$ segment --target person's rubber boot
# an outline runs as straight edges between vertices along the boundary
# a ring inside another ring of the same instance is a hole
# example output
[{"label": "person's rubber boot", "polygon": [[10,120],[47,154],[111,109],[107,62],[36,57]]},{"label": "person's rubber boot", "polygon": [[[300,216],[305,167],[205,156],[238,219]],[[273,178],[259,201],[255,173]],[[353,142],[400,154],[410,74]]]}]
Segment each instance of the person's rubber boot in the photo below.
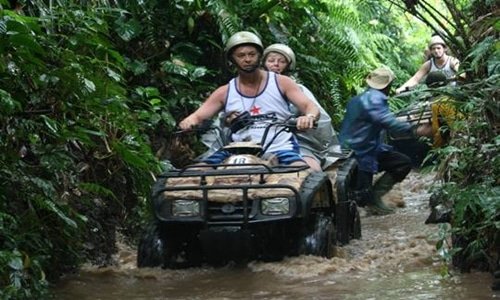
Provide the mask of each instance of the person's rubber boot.
[{"label": "person's rubber boot", "polygon": [[389,192],[396,183],[390,174],[386,173],[381,177],[380,177],[373,187],[373,201],[371,204],[378,212],[383,214],[390,213],[394,212],[394,209],[389,207],[383,202],[382,197],[388,192]]},{"label": "person's rubber boot", "polygon": [[360,207],[364,207],[368,205],[373,202],[372,197],[373,199],[373,193],[371,189],[365,189],[361,190],[355,190],[350,193],[349,197],[356,202],[357,206]]}]

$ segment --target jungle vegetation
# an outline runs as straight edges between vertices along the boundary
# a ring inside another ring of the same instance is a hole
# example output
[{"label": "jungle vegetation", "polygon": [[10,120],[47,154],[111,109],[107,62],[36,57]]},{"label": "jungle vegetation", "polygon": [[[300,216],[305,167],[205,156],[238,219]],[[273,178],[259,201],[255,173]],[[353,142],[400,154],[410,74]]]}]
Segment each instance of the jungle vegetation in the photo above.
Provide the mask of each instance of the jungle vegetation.
[{"label": "jungle vegetation", "polygon": [[[331,115],[335,128],[340,123],[347,100],[363,88],[363,79],[371,68],[384,64],[394,69],[399,85],[412,75],[423,61],[423,52],[431,33],[439,32],[459,59],[467,81],[455,89],[440,91],[451,94],[466,117],[460,121],[448,146],[435,151],[438,158],[435,165],[444,183],[439,189],[454,203],[455,217],[437,247],[443,249],[447,259],[459,257],[455,262],[464,270],[479,266],[490,271],[500,249],[499,128],[499,10],[497,1],[487,0],[434,1],[428,0],[352,0],[324,1],[254,0],[240,1],[218,0],[150,0],[146,1],[114,0],[0,0],[0,299],[25,299],[42,298],[49,295],[49,283],[87,261],[101,266],[112,263],[117,231],[133,243],[149,212],[146,199],[156,174],[172,166],[182,166],[192,159],[200,146],[196,138],[174,136],[176,122],[198,107],[208,93],[232,77],[223,56],[223,45],[230,35],[243,29],[257,32],[266,44],[283,41],[296,51],[299,67],[294,75],[309,87]],[[445,245],[449,234],[462,237],[458,245]],[[396,108],[407,104],[399,100],[391,104]]]}]

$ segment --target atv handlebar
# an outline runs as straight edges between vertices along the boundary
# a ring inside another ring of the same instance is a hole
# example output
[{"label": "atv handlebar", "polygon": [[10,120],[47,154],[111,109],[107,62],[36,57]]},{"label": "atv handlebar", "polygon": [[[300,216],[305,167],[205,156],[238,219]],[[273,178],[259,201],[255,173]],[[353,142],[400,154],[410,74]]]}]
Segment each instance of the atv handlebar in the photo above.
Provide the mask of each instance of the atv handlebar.
[{"label": "atv handlebar", "polygon": [[[298,117],[294,117],[285,121],[285,125],[284,126],[290,129],[295,132],[297,129],[297,123]],[[318,126],[318,121],[315,120],[313,124],[313,129],[316,129]]]},{"label": "atv handlebar", "polygon": [[[254,122],[248,112],[244,112],[233,120],[229,126],[232,133],[234,133],[240,130],[253,124]],[[178,134],[191,132],[198,133],[202,134],[210,130],[220,130],[219,126],[214,126],[214,120],[205,120],[200,124],[195,126],[190,129],[186,130],[181,129],[174,132],[174,134]],[[273,122],[273,124],[270,124],[269,127],[276,126],[280,126],[288,129],[293,132],[297,132],[297,121],[298,117],[292,117],[284,121]],[[313,126],[314,129],[318,127],[318,123],[315,119]],[[268,120],[272,120],[271,116]]]},{"label": "atv handlebar", "polygon": [[177,126],[178,130],[174,131],[173,134],[177,134],[188,133],[190,132],[202,134],[210,130],[212,130],[221,129],[213,125],[213,120],[204,120],[203,122],[198,125],[194,126],[190,129],[181,129],[181,128]]}]

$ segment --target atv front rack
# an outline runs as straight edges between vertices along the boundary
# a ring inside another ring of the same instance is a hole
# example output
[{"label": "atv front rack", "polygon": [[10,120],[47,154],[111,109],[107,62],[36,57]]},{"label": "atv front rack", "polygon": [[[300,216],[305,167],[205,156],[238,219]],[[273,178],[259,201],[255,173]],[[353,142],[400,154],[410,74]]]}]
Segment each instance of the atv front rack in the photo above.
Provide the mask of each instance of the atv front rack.
[{"label": "atv front rack", "polygon": [[211,176],[224,176],[259,175],[259,184],[266,184],[265,175],[275,174],[296,173],[309,169],[308,165],[298,166],[287,166],[283,165],[273,166],[272,167],[265,164],[255,163],[250,164],[246,163],[247,164],[230,164],[190,165],[183,168],[169,171],[158,176],[160,178],[198,177],[199,175],[201,185],[206,185],[207,183],[206,177]]},{"label": "atv front rack", "polygon": [[[220,164],[218,165],[192,165],[182,169],[170,171],[160,175],[152,195],[154,200],[155,210],[159,219],[165,221],[169,220],[176,221],[202,221],[208,224],[240,225],[255,222],[264,219],[269,220],[286,219],[297,212],[301,197],[299,190],[304,180],[310,172],[301,172],[308,169],[308,166],[275,166],[271,167],[263,164],[234,164],[228,165]],[[290,202],[290,214],[265,216],[260,214],[256,199],[266,199],[284,197],[296,200]],[[171,208],[167,201],[179,199],[192,200],[199,200],[201,215],[196,217],[171,218]],[[233,167],[225,169],[221,167]]]}]

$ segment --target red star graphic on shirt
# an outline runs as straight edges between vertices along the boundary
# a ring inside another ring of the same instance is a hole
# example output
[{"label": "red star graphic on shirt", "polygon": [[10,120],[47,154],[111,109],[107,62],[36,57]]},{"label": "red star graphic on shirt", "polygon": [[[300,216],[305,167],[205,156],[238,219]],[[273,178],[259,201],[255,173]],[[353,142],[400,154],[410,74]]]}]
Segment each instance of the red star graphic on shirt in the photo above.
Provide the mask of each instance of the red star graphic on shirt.
[{"label": "red star graphic on shirt", "polygon": [[261,108],[255,105],[250,109],[251,116],[252,115],[258,115],[260,114],[260,110]]}]

